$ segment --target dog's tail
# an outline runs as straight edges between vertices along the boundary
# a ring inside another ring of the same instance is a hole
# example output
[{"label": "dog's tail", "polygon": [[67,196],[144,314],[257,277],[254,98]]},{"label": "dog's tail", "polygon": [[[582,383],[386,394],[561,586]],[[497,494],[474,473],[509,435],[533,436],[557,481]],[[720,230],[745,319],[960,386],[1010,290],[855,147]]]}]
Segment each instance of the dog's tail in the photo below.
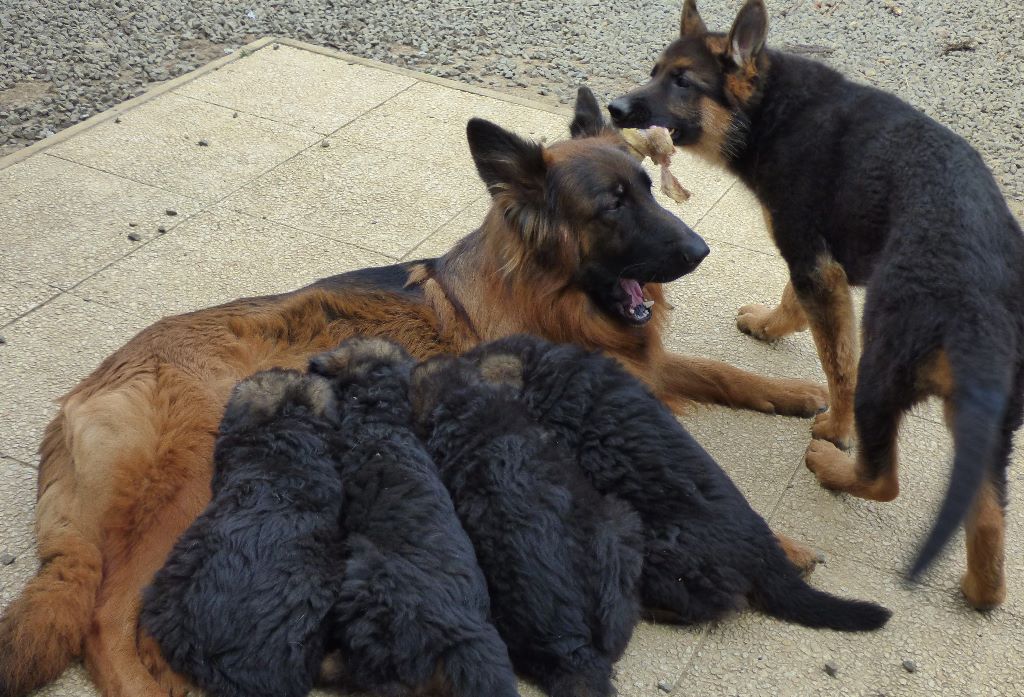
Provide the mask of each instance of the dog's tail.
[{"label": "dog's tail", "polygon": [[571,659],[552,669],[540,682],[545,691],[552,697],[610,697],[616,693],[611,681],[612,671],[611,661],[604,655],[588,645],[580,648],[573,652]]},{"label": "dog's tail", "polygon": [[[1011,369],[1016,362],[1016,352],[1007,340],[1001,347],[993,336],[966,336],[949,342],[946,350],[953,376],[953,404],[952,427],[955,450],[951,475],[946,493],[934,523],[908,573],[910,580],[916,580],[928,568],[952,537],[966,516],[985,479],[994,467],[1013,380]],[[993,326],[993,334],[999,335]]]},{"label": "dog's tail", "polygon": [[783,620],[814,628],[824,628],[851,632],[876,630],[885,625],[892,613],[887,609],[872,602],[840,598],[810,586],[801,576],[798,569],[785,556],[781,549],[776,544],[768,558],[767,566],[757,580],[751,599],[755,605],[768,614]]},{"label": "dog's tail", "polygon": [[455,697],[478,697],[482,696],[507,697],[518,697],[517,683],[506,646],[493,627],[488,626],[476,636],[458,643],[444,654],[441,667],[442,677],[448,688],[447,692]]},{"label": "dog's tail", "polygon": [[[59,508],[55,486],[47,487],[42,480],[40,490],[46,492],[39,505],[39,519],[48,518],[46,526],[40,525],[39,554],[42,566],[18,598],[13,601],[0,618],[0,697],[19,697],[56,679],[72,660],[81,654],[84,637],[90,623],[102,574],[102,561],[100,551]],[[55,421],[47,430],[42,449],[44,470],[70,471],[71,463],[59,463],[51,460],[70,456],[64,448],[59,422]]]}]

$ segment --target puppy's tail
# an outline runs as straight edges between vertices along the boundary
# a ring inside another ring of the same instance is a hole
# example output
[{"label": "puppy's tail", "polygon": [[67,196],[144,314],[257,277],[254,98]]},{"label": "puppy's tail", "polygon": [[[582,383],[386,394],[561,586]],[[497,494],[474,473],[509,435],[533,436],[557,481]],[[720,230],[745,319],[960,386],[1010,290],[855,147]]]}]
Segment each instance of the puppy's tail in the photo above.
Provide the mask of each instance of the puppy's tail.
[{"label": "puppy's tail", "polygon": [[610,660],[590,646],[584,646],[574,652],[571,659],[550,671],[540,682],[545,691],[552,697],[611,697],[617,693],[611,683],[612,665]]},{"label": "puppy's tail", "polygon": [[446,692],[454,697],[479,697],[483,696],[506,697],[518,697],[516,677],[512,667],[507,648],[493,627],[486,627],[480,634],[473,638],[458,643],[444,654],[441,667],[442,677],[448,688]]},{"label": "puppy's tail", "polygon": [[952,427],[955,449],[952,471],[947,490],[935,521],[908,573],[910,580],[917,580],[944,548],[966,516],[986,477],[994,467],[1011,390],[1012,378],[1009,369],[1014,363],[1013,352],[996,348],[984,339],[964,340],[968,345],[956,350],[955,346],[948,347],[946,352],[952,368],[954,386]]},{"label": "puppy's tail", "polygon": [[[56,679],[72,660],[81,654],[84,637],[90,623],[102,574],[102,561],[99,549],[60,511],[56,512],[52,490],[51,496],[40,502],[39,555],[41,567],[22,592],[7,608],[0,620],[0,697],[19,697]],[[56,458],[71,457],[60,445],[64,442],[59,423],[55,421],[47,429],[42,448],[44,470],[71,471],[71,464],[55,462]]]},{"label": "puppy's tail", "polygon": [[751,599],[754,604],[768,614],[783,620],[814,628],[823,628],[852,632],[877,630],[886,624],[892,614],[888,609],[871,602],[840,598],[810,586],[800,575],[798,570],[785,556],[781,549],[775,545],[768,561],[768,566],[757,580]]}]

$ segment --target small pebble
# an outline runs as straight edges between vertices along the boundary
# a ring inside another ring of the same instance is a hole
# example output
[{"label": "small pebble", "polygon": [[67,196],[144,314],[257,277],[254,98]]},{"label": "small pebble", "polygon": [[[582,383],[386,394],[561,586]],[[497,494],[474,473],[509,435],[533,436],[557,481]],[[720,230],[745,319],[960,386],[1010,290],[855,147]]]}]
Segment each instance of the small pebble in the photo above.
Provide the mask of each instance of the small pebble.
[{"label": "small pebble", "polygon": [[902,662],[903,669],[910,673],[917,673],[917,667],[916,663],[912,660],[907,659]]},{"label": "small pebble", "polygon": [[204,147],[209,145],[208,141],[204,139],[200,139],[197,144]]},{"label": "small pebble", "polygon": [[119,117],[115,117],[114,122],[116,124],[120,124],[121,122],[121,118]]},{"label": "small pebble", "polygon": [[666,693],[671,693],[673,688],[671,684],[664,680],[660,680],[657,684],[658,689]]},{"label": "small pebble", "polygon": [[274,44],[273,46],[273,50],[278,50],[280,47],[280,45],[278,44]]},{"label": "small pebble", "polygon": [[11,565],[16,561],[16,557],[8,553],[3,553],[5,554],[0,555],[0,565],[7,566]]},{"label": "small pebble", "polygon": [[5,345],[6,345],[7,342],[5,337],[1,336],[0,337],[0,346]]},{"label": "small pebble", "polygon": [[321,142],[321,146],[322,148],[326,148],[330,147],[330,145],[329,141],[325,140]]},{"label": "small pebble", "polygon": [[168,209],[164,212],[169,216],[173,216],[172,217],[177,215],[177,211],[173,209]]},{"label": "small pebble", "polygon": [[232,118],[238,118],[239,115],[238,112],[233,112],[233,114]]},{"label": "small pebble", "polygon": [[839,671],[839,666],[834,662],[830,661],[825,663],[824,668],[825,673],[834,678],[836,677]]},{"label": "small pebble", "polygon": [[141,240],[141,236],[137,233],[136,232],[132,232],[127,235],[127,238],[131,241],[136,242]]},{"label": "small pebble", "polygon": [[159,234],[163,234],[167,232],[167,230],[165,226],[160,226],[156,229]]},{"label": "small pebble", "polygon": [[129,227],[133,228],[137,226],[137,223],[132,221],[133,222],[129,222],[128,225]]}]

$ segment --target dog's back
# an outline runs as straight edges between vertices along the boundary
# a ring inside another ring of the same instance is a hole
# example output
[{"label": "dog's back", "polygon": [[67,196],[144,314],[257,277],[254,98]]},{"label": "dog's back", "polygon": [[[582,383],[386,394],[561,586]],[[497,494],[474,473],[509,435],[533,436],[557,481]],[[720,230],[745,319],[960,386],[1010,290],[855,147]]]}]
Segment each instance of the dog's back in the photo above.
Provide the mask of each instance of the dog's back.
[{"label": "dog's back", "polygon": [[340,549],[337,524],[343,492],[327,443],[334,428],[333,397],[325,380],[276,369],[255,375],[238,384],[227,407],[216,446],[213,497],[208,507],[176,544],[166,563],[144,594],[140,625],[153,636],[174,669],[193,678],[199,686],[221,697],[303,696],[311,689],[324,651],[324,619],[336,596],[336,562]]},{"label": "dog's back", "polygon": [[611,694],[611,664],[622,654],[638,618],[637,586],[642,560],[638,515],[622,502],[601,496],[572,463],[569,453],[559,448],[531,418],[516,389],[483,381],[469,362],[441,357],[418,367],[413,382],[418,421],[466,530],[473,541],[490,589],[495,623],[508,645],[517,669],[538,681],[551,696],[581,697]]},{"label": "dog's back", "polygon": [[412,429],[408,387],[411,358],[395,344],[380,340],[357,338],[311,360],[310,369],[331,379],[341,408],[336,444],[345,491],[342,526],[346,536],[345,562],[339,600],[332,614],[331,645],[340,650],[344,663],[344,683],[365,691],[401,694],[433,688],[453,697],[484,695],[511,697],[518,693],[506,647],[488,618],[490,605],[485,582],[470,541],[460,525],[449,494],[439,478],[436,467]]}]

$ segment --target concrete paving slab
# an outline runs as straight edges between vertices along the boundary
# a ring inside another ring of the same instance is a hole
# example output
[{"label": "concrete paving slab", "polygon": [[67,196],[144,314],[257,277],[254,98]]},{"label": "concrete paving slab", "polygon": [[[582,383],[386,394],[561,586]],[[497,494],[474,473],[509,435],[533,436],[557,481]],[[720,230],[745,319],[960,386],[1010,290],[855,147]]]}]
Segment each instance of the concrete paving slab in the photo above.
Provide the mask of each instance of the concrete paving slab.
[{"label": "concrete paving slab", "polygon": [[33,281],[21,281],[14,282],[0,281],[0,328],[51,298],[57,295],[60,291],[44,283]]},{"label": "concrete paving slab", "polygon": [[[3,232],[3,244],[0,250],[0,280],[18,284],[44,284],[66,290],[111,262],[132,252],[138,244],[128,239],[129,233],[154,234],[159,225],[170,226],[198,209],[199,203],[192,199],[45,154],[33,157],[0,171],[0,190],[4,193],[0,209],[0,228]],[[166,210],[175,210],[178,216],[167,216]]]},{"label": "concrete paving slab", "polygon": [[325,135],[330,133],[416,83],[415,79],[293,48],[267,46],[248,57],[237,60],[182,87],[176,93]]},{"label": "concrete paving slab", "polygon": [[[9,458],[0,456],[0,510],[3,514],[0,518],[0,557],[5,554],[15,556],[31,547],[33,543],[34,507],[35,499],[33,494],[36,486],[37,471],[33,468]],[[0,558],[0,576],[11,564],[4,564],[4,559]]]},{"label": "concrete paving slab", "polygon": [[471,233],[481,225],[490,206],[491,199],[489,194],[483,193],[480,197],[471,202],[455,217],[443,225],[428,238],[405,254],[404,259],[413,259],[437,257],[446,253],[463,237]]},{"label": "concrete paving slab", "polygon": [[[900,495],[894,502],[884,503],[866,501],[843,494],[837,495],[822,489],[808,470],[800,468],[793,480],[793,484],[773,517],[773,522],[792,530],[795,535],[809,539],[826,551],[887,572],[898,573],[906,569],[933,520],[947,486],[952,455],[951,439],[944,426],[916,417],[907,417],[900,434]],[[1019,506],[1010,505],[1007,519],[1008,595],[1005,610],[1024,616],[1024,515]],[[949,546],[947,555],[937,563],[925,582],[954,596],[957,592],[960,577],[967,567],[962,532]],[[1010,501],[1017,501],[1024,492],[1024,473],[1018,468],[1010,468]]]},{"label": "concrete paving slab", "polygon": [[420,82],[362,117],[345,126],[335,134],[368,147],[418,158],[433,162],[449,162],[469,172],[475,171],[466,140],[466,124],[471,117],[485,118],[526,138],[547,141],[568,137],[568,127],[571,117],[507,103],[498,99],[465,92],[459,92],[437,84]]},{"label": "concrete paving slab", "polygon": [[310,148],[226,199],[226,205],[236,210],[343,241],[399,259],[486,191],[475,172],[450,160],[430,161],[411,158],[382,149],[351,144],[345,147]]},{"label": "concrete paving slab", "polygon": [[[876,633],[850,634],[794,626],[754,613],[744,613],[711,629],[680,682],[682,695],[784,695],[788,697],[845,695],[871,697],[882,695],[1019,695],[1019,664],[1013,653],[1024,639],[1021,623],[996,615],[988,616],[969,610],[955,597],[944,591],[903,589],[895,577],[834,556],[827,567],[817,569],[812,577],[814,585],[841,594],[880,602],[895,612],[888,626]],[[830,677],[823,669],[827,661],[839,668],[836,677]],[[917,671],[912,673],[903,668],[903,661],[912,661]]]},{"label": "concrete paving slab", "polygon": [[125,313],[64,293],[40,309],[27,315],[4,329],[6,343],[0,347],[0,434],[0,451],[27,463],[37,463],[36,453],[45,425],[57,410],[54,401],[89,373],[109,354],[122,345],[144,326],[143,322]]},{"label": "concrete paving slab", "polygon": [[320,134],[241,112],[234,118],[234,109],[204,102],[170,93],[147,103],[119,117],[120,122],[110,120],[49,149],[50,154],[122,177],[166,189],[207,203],[217,200],[288,159],[320,139]]},{"label": "concrete paving slab", "polygon": [[75,289],[76,295],[130,312],[150,323],[164,316],[190,311],[240,298],[290,291],[331,275],[354,269],[391,263],[387,257],[325,237],[262,220],[219,206],[200,213],[165,235],[159,236],[130,256],[114,264]]}]

